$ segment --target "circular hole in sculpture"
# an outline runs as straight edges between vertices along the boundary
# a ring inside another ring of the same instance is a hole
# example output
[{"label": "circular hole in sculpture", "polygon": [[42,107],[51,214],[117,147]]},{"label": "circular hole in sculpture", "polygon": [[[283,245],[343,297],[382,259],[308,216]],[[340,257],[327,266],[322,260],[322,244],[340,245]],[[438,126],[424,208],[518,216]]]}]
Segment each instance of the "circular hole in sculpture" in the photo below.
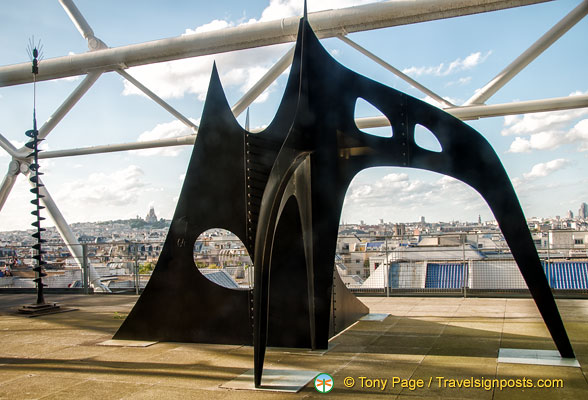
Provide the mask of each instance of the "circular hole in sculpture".
[{"label": "circular hole in sculpture", "polygon": [[253,269],[253,263],[249,254],[243,242],[232,232],[224,229],[216,228],[207,230],[198,236],[194,246],[194,262],[200,273],[209,280],[221,286],[232,289],[249,288],[253,287],[254,276]]}]

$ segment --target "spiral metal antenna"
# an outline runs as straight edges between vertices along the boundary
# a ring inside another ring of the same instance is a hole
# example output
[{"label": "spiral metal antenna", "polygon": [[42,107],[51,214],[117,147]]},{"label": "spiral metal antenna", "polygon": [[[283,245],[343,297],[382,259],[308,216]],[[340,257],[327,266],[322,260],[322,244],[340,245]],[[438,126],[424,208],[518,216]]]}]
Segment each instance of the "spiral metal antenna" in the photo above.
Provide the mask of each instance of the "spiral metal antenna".
[{"label": "spiral metal antenna", "polygon": [[31,191],[34,195],[34,199],[30,202],[35,206],[31,214],[35,216],[36,220],[31,224],[37,229],[31,236],[37,240],[32,247],[33,252],[35,279],[37,290],[37,299],[35,304],[25,305],[19,308],[19,312],[28,314],[33,316],[43,314],[68,311],[60,307],[57,303],[46,303],[44,297],[43,288],[48,285],[43,283],[43,277],[47,276],[44,267],[46,263],[43,259],[43,254],[46,254],[42,246],[46,241],[42,239],[42,232],[46,230],[41,227],[41,221],[46,219],[41,214],[41,210],[45,208],[41,204],[41,199],[45,197],[40,192],[40,188],[44,186],[41,182],[40,177],[41,175],[38,157],[40,151],[39,144],[43,139],[38,138],[39,132],[37,128],[36,113],[36,79],[39,72],[39,65],[42,55],[42,47],[40,41],[35,44],[34,37],[28,41],[27,53],[31,56],[33,80],[33,129],[26,131],[25,134],[30,140],[24,145],[32,151],[27,157],[31,162],[29,166],[29,179],[33,185]]},{"label": "spiral metal antenna", "polygon": [[44,197],[40,192],[40,187],[44,186],[40,181],[41,172],[38,160],[39,148],[39,142],[43,140],[38,138],[39,133],[37,128],[36,113],[36,77],[39,71],[39,61],[42,55],[42,48],[39,41],[36,46],[33,38],[29,43],[29,54],[32,55],[32,67],[34,92],[33,97],[33,129],[25,132],[26,136],[32,139],[24,145],[33,151],[27,157],[32,157],[33,161],[30,165],[29,179],[33,183],[31,191],[35,196],[31,202],[36,208],[30,213],[35,216],[36,220],[32,224],[37,230],[32,236],[36,239],[36,243],[32,246],[33,252],[33,259],[35,259],[35,267],[32,269],[36,272],[34,281],[37,287],[37,298],[36,305],[45,304],[43,291],[43,287],[46,286],[43,282],[43,277],[47,275],[43,268],[46,263],[43,259],[43,256],[46,252],[42,250],[42,244],[46,242],[42,237],[42,232],[46,230],[41,227],[41,221],[45,219],[41,214],[41,210],[45,208],[40,203],[40,199]]}]

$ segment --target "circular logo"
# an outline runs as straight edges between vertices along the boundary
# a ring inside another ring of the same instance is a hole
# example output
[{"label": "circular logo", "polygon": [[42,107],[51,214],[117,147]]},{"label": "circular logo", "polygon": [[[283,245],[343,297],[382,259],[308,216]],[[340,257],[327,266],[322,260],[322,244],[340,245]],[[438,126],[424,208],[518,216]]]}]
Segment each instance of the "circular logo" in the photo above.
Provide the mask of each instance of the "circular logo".
[{"label": "circular logo", "polygon": [[314,383],[315,388],[318,392],[322,393],[326,393],[330,392],[333,388],[334,384],[334,380],[333,379],[330,375],[325,373],[321,373],[315,378]]}]

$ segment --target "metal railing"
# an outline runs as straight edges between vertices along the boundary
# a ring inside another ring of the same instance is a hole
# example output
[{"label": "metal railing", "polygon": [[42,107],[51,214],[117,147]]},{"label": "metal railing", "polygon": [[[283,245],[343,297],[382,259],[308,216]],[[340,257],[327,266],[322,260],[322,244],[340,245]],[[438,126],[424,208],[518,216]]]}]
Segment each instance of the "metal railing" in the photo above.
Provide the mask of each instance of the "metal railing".
[{"label": "metal railing", "polygon": [[[344,245],[345,239],[340,238],[334,264],[345,285],[354,293],[365,295],[490,295],[528,295],[527,286],[508,248],[499,239],[491,242],[491,246],[477,235],[453,235],[433,236],[439,244],[426,246],[423,237],[408,237],[356,238],[354,243]],[[50,242],[45,245],[48,277],[44,278],[48,291],[58,291],[70,293],[140,293],[149,280],[163,246],[163,242],[137,242],[126,241],[113,243],[90,243],[78,244],[80,257],[73,254],[65,243]],[[194,265],[206,277],[217,284],[232,288],[253,288],[254,268],[248,254],[237,239],[215,241],[214,246],[195,246]],[[556,295],[588,296],[588,249],[582,246],[558,247],[538,245],[538,250],[547,279]],[[0,291],[31,291],[35,289],[31,246],[0,246]]]}]

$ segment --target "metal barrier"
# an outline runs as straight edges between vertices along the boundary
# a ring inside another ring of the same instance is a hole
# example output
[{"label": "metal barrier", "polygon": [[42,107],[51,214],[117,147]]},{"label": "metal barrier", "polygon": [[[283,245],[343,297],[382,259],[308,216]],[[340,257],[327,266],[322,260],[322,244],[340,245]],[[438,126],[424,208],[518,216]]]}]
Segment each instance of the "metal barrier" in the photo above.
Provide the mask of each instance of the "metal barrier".
[{"label": "metal barrier", "polygon": [[[345,238],[340,240],[334,262],[336,271],[350,290],[358,295],[398,295],[505,296],[528,295],[528,289],[508,248],[503,245],[492,247],[477,240],[469,240],[464,234],[436,237],[436,245],[425,245],[430,241],[405,236],[363,239],[355,238],[355,244],[344,246]],[[45,245],[48,277],[44,278],[48,292],[55,291],[70,293],[140,293],[149,280],[163,246],[163,242],[140,242],[123,241],[111,243],[87,243],[79,245],[81,257],[72,255],[65,243],[50,242]],[[203,275],[217,284],[231,288],[253,287],[253,266],[249,256],[239,240],[233,237],[228,239],[196,242],[194,253],[194,267],[199,268]],[[588,255],[585,249],[537,246],[547,279],[556,296],[588,296]],[[30,246],[6,246],[0,248],[0,291],[31,291],[35,289],[32,253]]]}]

